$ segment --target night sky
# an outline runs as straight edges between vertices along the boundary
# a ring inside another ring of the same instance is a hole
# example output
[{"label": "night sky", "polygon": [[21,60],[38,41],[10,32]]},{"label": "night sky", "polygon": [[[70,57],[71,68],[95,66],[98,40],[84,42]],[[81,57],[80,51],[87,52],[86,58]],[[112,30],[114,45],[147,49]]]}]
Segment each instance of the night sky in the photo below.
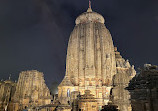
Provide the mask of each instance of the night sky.
[{"label": "night sky", "polygon": [[[20,72],[26,70],[37,70],[43,72],[45,77],[46,82],[49,87],[52,82],[56,81],[60,83],[63,78],[65,73],[66,53],[69,36],[75,25],[75,21],[76,17],[87,10],[88,6],[88,0],[0,0],[0,79],[7,79],[11,73],[13,81],[17,79]],[[158,66],[158,0],[92,0],[92,9],[97,12],[104,16],[106,21],[105,25],[110,31],[112,35],[114,41],[114,45],[117,46],[122,55],[125,59],[129,59],[130,63],[135,65],[136,69],[146,63],[157,64]]]}]

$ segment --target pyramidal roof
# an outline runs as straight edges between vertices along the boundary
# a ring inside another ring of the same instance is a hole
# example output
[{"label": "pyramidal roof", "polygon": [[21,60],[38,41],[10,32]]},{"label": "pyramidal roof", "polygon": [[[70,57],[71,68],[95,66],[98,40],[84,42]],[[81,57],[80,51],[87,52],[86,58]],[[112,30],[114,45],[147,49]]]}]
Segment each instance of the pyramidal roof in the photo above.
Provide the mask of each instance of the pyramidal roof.
[{"label": "pyramidal roof", "polygon": [[68,76],[66,74],[64,78],[62,81],[59,85],[59,87],[64,86],[74,86],[71,82]]}]

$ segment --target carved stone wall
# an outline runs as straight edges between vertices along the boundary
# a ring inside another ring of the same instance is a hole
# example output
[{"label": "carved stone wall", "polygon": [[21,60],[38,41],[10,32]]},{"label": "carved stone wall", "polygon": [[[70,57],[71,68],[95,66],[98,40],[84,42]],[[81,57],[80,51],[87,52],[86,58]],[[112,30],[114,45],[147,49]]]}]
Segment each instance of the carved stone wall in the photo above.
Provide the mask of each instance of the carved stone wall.
[{"label": "carved stone wall", "polygon": [[7,81],[0,81],[0,111],[8,110],[9,108],[9,106],[11,99],[13,96],[15,92],[16,83],[10,80],[5,80]]},{"label": "carved stone wall", "polygon": [[127,92],[129,91],[124,89],[128,86],[130,80],[136,75],[136,70],[135,72],[134,66],[131,66],[128,60],[125,61],[120,54],[120,52],[118,52],[116,46],[115,48],[115,52],[116,62],[116,66],[117,72],[113,79],[112,97],[112,100],[113,104],[117,105],[120,111],[131,111],[130,96],[129,92]]},{"label": "carved stone wall", "polygon": [[95,96],[90,93],[92,91],[88,90],[85,90],[85,94],[80,96],[79,98],[78,105],[79,110],[84,111],[98,111],[98,104],[96,98],[93,97]]},{"label": "carved stone wall", "polygon": [[32,71],[24,71],[20,73],[16,88],[16,90],[14,96],[12,100],[12,103],[13,111],[16,110],[14,111],[25,109],[29,107],[33,107],[46,105],[51,103],[51,97],[50,92],[48,88],[45,83],[43,75],[44,74],[35,70],[30,70]]}]

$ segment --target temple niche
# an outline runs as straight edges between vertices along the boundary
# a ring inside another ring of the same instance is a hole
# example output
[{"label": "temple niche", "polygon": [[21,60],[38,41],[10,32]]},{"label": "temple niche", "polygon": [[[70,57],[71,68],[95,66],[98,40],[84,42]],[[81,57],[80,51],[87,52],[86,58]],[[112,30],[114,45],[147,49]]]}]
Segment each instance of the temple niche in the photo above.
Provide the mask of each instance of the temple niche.
[{"label": "temple niche", "polygon": [[132,111],[158,111],[158,66],[153,65],[149,64],[145,64],[144,66],[145,67],[140,69],[140,73],[133,78],[130,82],[128,87],[126,88],[129,90],[131,97],[131,99]]},{"label": "temple niche", "polygon": [[40,107],[46,105],[51,104],[51,100],[52,98],[50,94],[50,92],[48,88],[45,83],[43,75],[44,74],[35,70],[30,70],[32,71],[24,71],[20,73],[18,81],[16,86],[16,90],[14,95],[11,101],[10,106],[12,109],[9,110],[12,111],[17,111],[27,109],[32,109],[32,110],[36,108],[36,107]]},{"label": "temple niche", "polygon": [[15,92],[16,82],[14,82],[9,79],[10,80],[0,81],[0,111],[5,111],[9,109],[9,106],[11,99],[13,96]]}]

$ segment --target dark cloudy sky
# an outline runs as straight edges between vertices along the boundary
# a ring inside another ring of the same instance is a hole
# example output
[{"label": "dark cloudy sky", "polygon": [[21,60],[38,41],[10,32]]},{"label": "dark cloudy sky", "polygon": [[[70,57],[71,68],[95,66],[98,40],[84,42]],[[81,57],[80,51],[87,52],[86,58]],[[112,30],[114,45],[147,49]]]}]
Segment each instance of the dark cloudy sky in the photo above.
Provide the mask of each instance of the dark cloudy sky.
[{"label": "dark cloudy sky", "polygon": [[[75,19],[78,15],[87,10],[88,6],[88,0],[0,0],[0,79],[7,79],[10,74],[12,74],[12,79],[17,79],[20,71],[27,70],[35,69],[40,71],[44,73],[46,82],[49,85],[54,81],[60,82],[65,74],[65,68],[66,52],[69,36],[74,27],[75,23]],[[141,66],[146,63],[158,64],[158,0],[92,0],[92,6],[93,10],[101,14],[105,17],[107,27],[110,31],[112,35],[114,42],[115,46],[117,46],[123,57],[130,60],[130,62],[136,66],[136,67]]]}]

